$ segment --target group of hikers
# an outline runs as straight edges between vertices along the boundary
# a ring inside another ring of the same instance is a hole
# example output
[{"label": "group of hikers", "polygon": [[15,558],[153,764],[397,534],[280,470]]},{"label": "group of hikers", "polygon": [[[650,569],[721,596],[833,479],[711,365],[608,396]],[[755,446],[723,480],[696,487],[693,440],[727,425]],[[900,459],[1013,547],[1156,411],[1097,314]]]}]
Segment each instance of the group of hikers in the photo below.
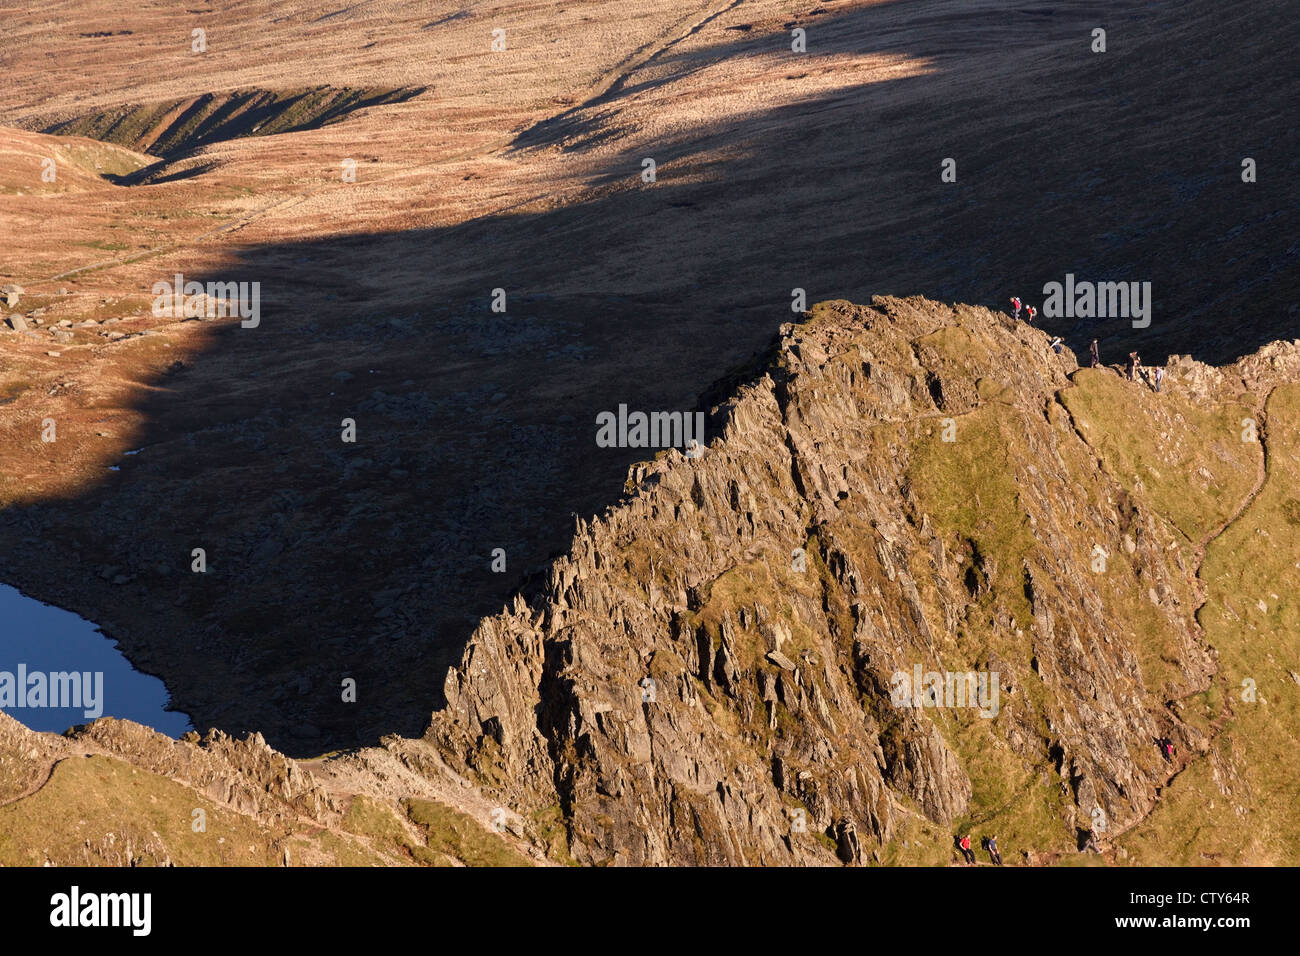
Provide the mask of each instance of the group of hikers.
[{"label": "group of hikers", "polygon": [[[967,832],[954,837],[955,844],[966,865],[976,865],[977,861],[972,845],[971,835]],[[981,848],[988,852],[991,862],[995,865],[1001,866],[1003,862],[997,846],[997,836],[984,837],[981,841]],[[1086,832],[1086,837],[1080,847],[1080,853],[1102,853],[1098,840],[1098,831],[1090,827]],[[1166,763],[1173,763],[1175,752],[1175,745],[1168,736],[1153,739]]]},{"label": "group of hikers", "polygon": [[[1152,375],[1146,374],[1137,350],[1129,354],[1125,375],[1129,381],[1137,381],[1140,376],[1145,378],[1154,391],[1161,392],[1166,370],[1163,366],[1155,366]],[[1013,310],[1013,318],[1018,321],[1023,307],[1026,311],[1026,321],[1032,325],[1036,312],[1033,306],[1025,306],[1020,298],[1013,296],[1010,300]],[[1101,366],[1098,339],[1092,338],[1090,345],[1090,368],[1097,368]],[[1049,344],[1056,354],[1061,354],[1063,350],[1063,338],[1059,336],[1053,338]]]},{"label": "group of hikers", "polygon": [[[956,844],[965,862],[974,866],[977,862],[971,843],[971,836],[967,833],[956,838]],[[988,852],[991,861],[994,865],[1001,866],[1003,862],[997,846],[997,836],[984,837],[981,841],[981,848]]]},{"label": "group of hikers", "polygon": [[[1012,297],[1011,301],[1014,311],[1014,319],[1019,320],[1022,307],[1022,301],[1017,297]],[[1032,306],[1026,306],[1026,320],[1031,326],[1038,311]]]},{"label": "group of hikers", "polygon": [[[1126,370],[1126,377],[1131,381],[1137,380],[1138,376],[1145,374],[1139,354],[1135,351],[1130,353]],[[1155,366],[1154,371],[1154,377],[1146,376],[1149,384],[1157,392],[1161,392],[1166,369],[1162,366]]]},{"label": "group of hikers", "polygon": [[[977,860],[972,845],[971,835],[966,832],[954,838],[956,846],[962,856],[964,863],[976,866]],[[981,841],[981,847],[988,852],[991,862],[995,865],[1001,866],[1003,862],[997,846],[997,836],[984,837]],[[1090,852],[1101,854],[1096,828],[1090,827],[1086,832],[1086,836],[1080,848],[1081,854]],[[1172,764],[1175,754],[1175,745],[1168,736],[1153,739],[1165,761]]]}]

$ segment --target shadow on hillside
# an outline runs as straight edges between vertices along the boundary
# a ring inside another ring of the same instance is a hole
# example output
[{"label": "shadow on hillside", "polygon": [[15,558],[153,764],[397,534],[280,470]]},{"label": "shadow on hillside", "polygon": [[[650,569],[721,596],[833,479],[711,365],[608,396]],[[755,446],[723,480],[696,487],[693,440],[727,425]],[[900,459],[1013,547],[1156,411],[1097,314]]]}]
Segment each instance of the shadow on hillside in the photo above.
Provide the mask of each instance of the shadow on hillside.
[{"label": "shadow on hillside", "polygon": [[[1274,122],[1279,98],[1237,96],[1271,74],[1266,54],[1294,43],[1295,26],[1252,10],[1258,44],[1247,49],[1241,31],[1225,29],[1208,49],[1185,32],[1210,5],[1110,4],[1111,54],[1088,53],[1092,15],[1079,3],[1018,12],[1009,4],[895,3],[814,18],[810,44],[861,52],[863,39],[931,60],[928,74],[855,88],[666,136],[657,184],[641,185],[639,149],[600,171],[601,196],[553,211],[484,217],[452,228],[243,248],[238,267],[207,279],[261,282],[261,326],[214,325],[204,358],[144,394],[144,451],[78,499],[0,514],[0,554],[18,555],[34,528],[56,553],[116,554],[133,568],[149,597],[123,647],[165,677],[178,703],[201,726],[262,730],[274,747],[299,755],[370,742],[382,733],[421,734],[477,618],[493,611],[569,543],[574,513],[587,516],[617,499],[628,464],[654,452],[596,447],[594,417],[605,409],[690,410],[713,382],[763,349],[790,313],[792,287],[814,300],[916,293],[1001,307],[1013,292],[1039,304],[1036,288],[1064,276],[1152,281],[1156,317],[1141,337],[1124,323],[1045,322],[1081,354],[1098,334],[1107,360],[1139,344],[1149,361],[1165,350],[1223,360],[1287,332],[1280,317],[1295,288],[1295,130]],[[520,137],[518,148],[586,148],[601,131],[593,116],[648,88],[633,78],[604,98]],[[730,31],[704,53],[667,53],[655,67],[681,72],[785,38]],[[1243,151],[1270,172],[1250,187],[1237,176]],[[190,549],[207,549],[209,573],[188,574]],[[959,183],[940,182],[940,160],[958,157]],[[902,21],[933,22],[909,45]],[[357,703],[342,702],[341,681],[357,680]],[[495,288],[506,290],[506,314],[489,310]],[[1005,31],[989,26],[990,7],[1005,11]],[[356,421],[355,445],[339,438],[347,418]],[[492,571],[494,548],[505,549],[506,571]],[[817,65],[811,53],[792,72]]]}]

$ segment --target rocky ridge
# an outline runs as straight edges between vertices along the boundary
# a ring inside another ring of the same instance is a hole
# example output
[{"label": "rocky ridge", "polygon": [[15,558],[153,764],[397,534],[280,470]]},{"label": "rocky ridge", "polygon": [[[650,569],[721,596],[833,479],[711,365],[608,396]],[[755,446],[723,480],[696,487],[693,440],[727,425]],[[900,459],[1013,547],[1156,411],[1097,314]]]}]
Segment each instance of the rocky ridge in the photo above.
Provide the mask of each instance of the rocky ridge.
[{"label": "rocky ridge", "polygon": [[[1171,774],[1151,743],[1169,735],[1183,754],[1205,752],[1207,736],[1177,713],[1175,701],[1208,688],[1217,658],[1197,624],[1189,543],[1155,506],[1111,478],[1058,397],[1078,369],[1071,353],[1053,354],[1040,332],[984,310],[915,300],[878,299],[871,308],[825,303],[806,323],[784,326],[775,364],[718,411],[722,434],[698,461],[673,452],[632,470],[629,500],[577,531],[571,555],[555,563],[545,597],[484,621],[447,684],[448,708],[434,715],[427,737],[516,808],[558,801],[569,824],[574,857],[588,863],[761,864],[877,858],[918,817],[939,826],[990,815],[999,786],[972,782],[992,762],[1020,787],[1011,804],[1042,802],[1057,849],[1102,818],[1113,836],[1147,815]],[[1300,351],[1295,343],[1276,343],[1222,371],[1180,357],[1171,362],[1167,389],[1210,404],[1298,380]],[[941,670],[997,672],[1003,706],[992,721],[958,712],[891,706],[891,676],[917,665]],[[1260,447],[1241,444],[1227,455],[1225,481],[1254,466]],[[930,480],[937,472],[966,481],[951,493],[975,498],[969,514]],[[1157,635],[1165,668],[1143,668],[1144,646]],[[1092,569],[1095,547],[1111,561],[1105,574]]]},{"label": "rocky ridge", "polygon": [[[1071,352],[1052,353],[1042,332],[981,308],[879,297],[868,307],[833,301],[781,329],[777,343],[711,413],[707,450],[696,459],[673,449],[630,469],[624,500],[576,529],[570,553],[553,563],[546,586],[480,623],[422,740],[387,737],[381,746],[299,765],[252,738],[241,743],[216,732],[175,742],[123,721],[102,721],[67,738],[194,789],[241,813],[294,833],[330,825],[359,793],[398,806],[414,791],[457,807],[541,861],[637,865],[947,862],[954,828],[994,827],[1032,863],[1077,850],[1090,827],[1115,840],[1150,816],[1173,777],[1209,751],[1230,706],[1199,720],[1189,709],[1218,680],[1218,654],[1196,616],[1205,599],[1197,574],[1208,542],[1242,512],[1263,483],[1268,394],[1300,382],[1300,343],[1276,342],[1222,370],[1175,356],[1161,396],[1110,369],[1080,370]],[[898,675],[932,671],[987,675],[992,707],[899,707]],[[1123,437],[1153,430],[1175,467],[1125,466]],[[71,746],[8,724],[5,755]],[[1243,409],[1257,416],[1262,442],[1243,442],[1232,430]],[[19,808],[40,781],[12,782],[7,802]],[[1176,743],[1178,763],[1163,762],[1152,742],[1166,736]],[[1185,470],[1192,485],[1168,484]]]}]

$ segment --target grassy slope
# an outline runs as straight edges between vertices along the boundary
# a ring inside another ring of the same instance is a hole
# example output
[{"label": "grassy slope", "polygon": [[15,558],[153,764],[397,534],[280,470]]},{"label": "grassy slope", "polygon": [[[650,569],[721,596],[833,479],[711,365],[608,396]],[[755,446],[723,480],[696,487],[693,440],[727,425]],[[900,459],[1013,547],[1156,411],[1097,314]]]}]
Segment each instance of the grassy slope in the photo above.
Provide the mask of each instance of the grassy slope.
[{"label": "grassy slope", "polygon": [[[283,864],[283,848],[287,846],[293,864],[356,866],[425,864],[434,865],[505,866],[532,865],[530,861],[468,816],[430,800],[410,800],[408,821],[401,820],[389,806],[365,796],[354,796],[337,830],[309,825],[273,828],[204,797],[190,787],[109,756],[72,756],[57,763],[49,781],[28,796],[0,808],[0,865],[119,865],[126,865],[128,843],[137,865],[226,866],[275,866]],[[27,775],[12,784],[9,792],[27,790],[37,781]],[[200,833],[193,829],[194,810],[203,809],[207,827]],[[23,766],[22,759],[4,759],[0,766]]]},{"label": "grassy slope", "polygon": [[[1295,747],[1296,686],[1278,660],[1296,660],[1295,605],[1269,596],[1294,594],[1296,538],[1283,547],[1255,529],[1283,528],[1300,537],[1300,505],[1281,490],[1296,484],[1297,444],[1286,449],[1280,425],[1274,427],[1270,485],[1248,513],[1211,547],[1204,574],[1213,582],[1210,605],[1202,615],[1211,643],[1220,649],[1222,673],[1212,690],[1182,701],[1183,716],[1205,726],[1218,714],[1225,693],[1240,698],[1240,676],[1269,674],[1268,688],[1258,675],[1261,697],[1273,699],[1230,722],[1214,760],[1197,762],[1166,793],[1165,804],[1123,844],[1143,863],[1295,862],[1281,847],[1300,836],[1287,816],[1300,787],[1281,759]],[[1154,508],[1178,534],[1184,554],[1190,561],[1193,545],[1225,522],[1254,485],[1259,448],[1240,441],[1240,420],[1253,412],[1235,401],[1203,407],[1169,389],[1159,396],[1108,371],[1081,370],[1074,376],[1075,387],[1061,392],[1061,404],[1109,471],[1146,508]],[[965,415],[955,415],[958,442],[938,442],[939,421],[916,437],[911,475],[918,509],[928,514],[943,537],[969,542],[980,556],[996,561],[997,577],[949,646],[958,651],[944,666],[968,669],[984,651],[994,651],[1011,660],[1027,661],[1029,650],[979,627],[999,605],[1026,629],[1032,623],[1017,578],[1033,538],[1017,496],[1012,422],[991,403]],[[1033,763],[1010,751],[989,724],[968,714],[939,710],[932,715],[972,777],[971,808],[953,827],[1000,833],[1003,846],[1029,846],[1076,861],[1069,836],[1061,826],[1064,797],[1048,761]],[[1137,653],[1148,687],[1169,689],[1171,645],[1148,600],[1123,583],[1131,576],[1111,574],[1101,584],[1110,607],[1119,608],[1138,636]],[[885,857],[889,862],[921,864],[947,858],[946,833],[919,841],[907,831]],[[1241,800],[1215,799],[1208,778],[1226,774],[1254,782],[1256,808],[1242,817],[1231,805]],[[1186,841],[1170,840],[1172,831],[1192,833],[1216,818],[1213,847],[1203,845],[1204,854],[1182,850]],[[1269,408],[1271,422],[1293,421],[1300,389],[1280,389]],[[927,343],[945,353],[965,346],[947,329]],[[1082,456],[1065,462],[1074,475],[1086,475],[1094,464]],[[1249,618],[1244,624],[1220,603],[1227,588],[1231,605]],[[996,397],[999,383],[980,382],[981,398]],[[1040,684],[1024,681],[1032,707]],[[1271,606],[1267,616],[1254,607],[1261,596]],[[1180,589],[1179,600],[1192,605],[1191,589]],[[1111,554],[1112,570],[1126,555]]]},{"label": "grassy slope", "polygon": [[87,115],[54,126],[45,132],[84,137],[164,156],[221,140],[256,135],[268,135],[312,128],[339,119],[355,109],[401,101],[419,91],[388,88],[356,89],[317,87],[270,91],[253,90],[132,106]]},{"label": "grassy slope", "polygon": [[364,795],[357,795],[352,800],[342,822],[343,828],[364,838],[375,851],[384,855],[386,863],[414,863],[437,866],[532,866],[532,862],[470,817],[438,802],[424,799],[409,799],[404,804],[407,820],[402,820],[389,806]]},{"label": "grassy slope", "polygon": [[[273,865],[279,861],[272,847],[279,835],[248,818],[211,802],[188,787],[106,756],[71,757],[58,763],[48,783],[32,795],[0,809],[0,863],[7,865],[42,865],[48,859],[57,865],[126,864],[125,852],[128,841],[136,857],[153,866],[169,861],[187,865]],[[206,831],[193,831],[194,809],[205,810]]]},{"label": "grassy slope", "polygon": [[[971,552],[957,557],[982,579],[981,566],[991,558],[997,569],[988,587],[945,646],[946,659],[933,665],[958,671],[974,669],[989,651],[1026,667],[1033,650],[1026,636],[995,632],[986,626],[999,608],[1009,613],[1018,627],[1027,630],[1032,626],[1031,608],[1021,586],[1021,567],[1035,544],[1015,482],[1015,421],[994,402],[965,415],[955,416],[956,441],[942,442],[939,422],[933,422],[932,435],[923,430],[915,437],[910,475],[918,510],[929,515],[942,539],[968,542]],[[989,722],[968,711],[940,709],[928,712],[969,773],[973,792],[967,814],[952,823],[954,833],[976,828],[982,833],[998,833],[1001,845],[1059,852],[1067,850],[1069,835],[1061,823],[1065,799],[1047,760],[1031,761],[1011,750]],[[943,832],[930,844],[908,842],[912,853],[898,853],[896,862],[918,864],[946,862],[951,855],[951,834]],[[1030,709],[1041,707],[1041,684],[1023,681]]]},{"label": "grassy slope", "polygon": [[[105,188],[108,184],[104,176],[131,174],[148,164],[149,158],[116,145],[78,137],[62,138],[0,127],[0,194],[48,194],[68,192],[83,192]],[[54,181],[47,181],[45,160],[54,160]]]},{"label": "grassy slope", "polygon": [[[1198,759],[1167,788],[1156,811],[1122,841],[1135,862],[1145,864],[1203,865],[1216,862],[1264,865],[1300,864],[1300,822],[1294,810],[1300,803],[1300,777],[1294,771],[1294,757],[1300,742],[1300,687],[1291,675],[1300,660],[1300,512],[1300,441],[1293,424],[1300,413],[1300,386],[1281,386],[1267,404],[1268,469],[1265,485],[1247,510],[1208,549],[1201,576],[1208,586],[1208,601],[1199,615],[1209,640],[1220,654],[1216,688],[1232,712],[1206,758]],[[1242,682],[1253,680],[1257,689],[1253,703]]]},{"label": "grassy slope", "polygon": [[1241,420],[1252,414],[1250,408],[1230,401],[1207,408],[1180,395],[1172,381],[1161,395],[1128,382],[1109,370],[1082,369],[1074,375],[1075,388],[1064,390],[1060,396],[1079,430],[1103,459],[1109,472],[1132,494],[1143,494],[1193,543],[1228,519],[1255,482],[1258,447],[1240,441]]}]

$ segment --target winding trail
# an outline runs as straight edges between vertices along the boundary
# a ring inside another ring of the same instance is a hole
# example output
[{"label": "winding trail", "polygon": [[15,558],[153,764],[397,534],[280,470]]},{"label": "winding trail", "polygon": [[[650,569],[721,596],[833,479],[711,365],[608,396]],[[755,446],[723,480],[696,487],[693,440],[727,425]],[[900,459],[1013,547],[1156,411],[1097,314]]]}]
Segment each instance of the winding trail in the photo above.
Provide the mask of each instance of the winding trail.
[{"label": "winding trail", "polygon": [[[1202,577],[1203,565],[1210,546],[1235,525],[1248,510],[1263,489],[1268,479],[1267,406],[1278,385],[1274,385],[1256,399],[1251,411],[1261,452],[1256,461],[1256,477],[1252,488],[1242,497],[1237,506],[1218,526],[1206,531],[1196,542],[1191,542],[1193,562],[1188,575],[1196,597],[1192,618],[1200,632],[1202,642],[1213,650],[1200,616],[1209,599],[1208,583]],[[1173,765],[1172,772],[1155,789],[1155,798],[1149,810],[1126,826],[1107,835],[1108,846],[1102,855],[1111,863],[1115,863],[1115,840],[1146,822],[1161,804],[1161,795],[1191,764],[1195,758],[1190,756]],[[1072,430],[1095,457],[1098,469],[1112,480],[1118,482],[1101,453],[1079,427],[1066,403],[1061,400],[1062,389],[1053,394],[1053,399],[1066,414]],[[1233,715],[1230,694],[1225,694],[1219,712],[1210,723],[1208,736],[1211,743]],[[1077,387],[1071,378],[1070,388]],[[1177,530],[1177,525],[1171,521],[1170,526]]]},{"label": "winding trail", "polygon": [[1257,461],[1257,475],[1254,485],[1231,515],[1217,528],[1207,532],[1193,547],[1195,561],[1193,572],[1199,600],[1194,612],[1199,624],[1199,616],[1208,599],[1206,584],[1201,577],[1201,569],[1209,547],[1239,519],[1254,501],[1267,482],[1267,470],[1268,452],[1266,431],[1268,402],[1278,386],[1274,385],[1262,397],[1257,400],[1252,412],[1256,427],[1257,438],[1261,451]]},{"label": "winding trail", "polygon": [[46,771],[44,777],[21,793],[6,800],[0,801],[0,809],[12,805],[37,794],[50,782],[58,765],[70,759],[87,757],[98,754],[105,755],[102,751],[85,749],[63,754],[53,759]]},{"label": "winding trail", "polygon": [[[1206,645],[1213,649],[1208,643],[1206,630],[1201,620],[1201,613],[1209,600],[1208,585],[1202,576],[1202,569],[1209,547],[1233,526],[1247,511],[1262,490],[1268,479],[1268,451],[1266,429],[1268,403],[1278,385],[1274,385],[1262,396],[1257,399],[1252,410],[1260,452],[1256,462],[1257,472],[1255,483],[1231,514],[1216,528],[1209,530],[1193,546],[1194,563],[1191,574],[1198,599],[1192,616]],[[1161,804],[1162,793],[1193,763],[1195,758],[1189,757],[1176,765],[1175,769],[1155,791],[1155,801],[1148,812],[1116,836],[1133,829],[1145,822]],[[1212,744],[1232,716],[1232,694],[1224,694],[1219,712],[1210,722],[1207,736]],[[1220,673],[1216,670],[1211,680]]]}]

